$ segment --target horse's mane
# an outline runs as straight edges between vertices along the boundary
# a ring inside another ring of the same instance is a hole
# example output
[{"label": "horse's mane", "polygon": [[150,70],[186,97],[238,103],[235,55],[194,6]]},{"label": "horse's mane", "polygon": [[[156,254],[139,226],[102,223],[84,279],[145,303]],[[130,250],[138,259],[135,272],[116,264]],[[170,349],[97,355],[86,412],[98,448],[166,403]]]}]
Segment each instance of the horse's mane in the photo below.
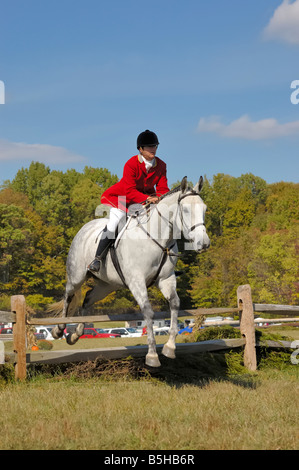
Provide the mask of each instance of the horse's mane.
[{"label": "horse's mane", "polygon": [[[159,202],[165,198],[172,195],[173,194],[180,191],[181,189],[181,185],[179,185],[168,192],[159,197]],[[192,189],[188,187],[187,191]]]}]

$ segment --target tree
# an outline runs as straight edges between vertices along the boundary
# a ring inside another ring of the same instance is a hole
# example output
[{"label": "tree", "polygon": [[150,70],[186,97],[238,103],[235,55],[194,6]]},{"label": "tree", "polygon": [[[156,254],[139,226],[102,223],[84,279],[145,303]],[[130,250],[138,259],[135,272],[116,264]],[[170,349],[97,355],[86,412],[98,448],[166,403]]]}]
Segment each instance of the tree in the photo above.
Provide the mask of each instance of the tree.
[{"label": "tree", "polygon": [[269,195],[266,202],[266,209],[268,213],[268,224],[274,224],[278,230],[289,227],[299,220],[299,184],[280,182],[269,186]]},{"label": "tree", "polygon": [[28,196],[30,202],[34,207],[36,202],[38,201],[42,194],[42,190],[43,180],[50,172],[50,168],[41,163],[37,162],[32,162],[27,170],[23,168],[17,172],[16,176],[13,181],[9,185],[14,191],[25,194]]},{"label": "tree", "polygon": [[227,237],[219,237],[207,252],[199,255],[197,265],[191,269],[191,287],[190,294],[195,307],[230,306],[236,306],[236,290],[239,285],[248,283],[248,264],[251,260],[251,254],[259,242],[260,232],[254,228],[250,230],[244,230],[237,238]]},{"label": "tree", "polygon": [[299,230],[299,224],[295,224],[291,229],[265,233],[261,238],[260,242],[253,252],[252,260],[248,263],[248,280],[252,287],[253,294],[254,294],[258,302],[265,303],[298,304],[299,296],[299,286],[298,282],[299,266],[299,252],[298,248]]},{"label": "tree", "polygon": [[258,210],[259,206],[263,205],[267,196],[267,185],[265,181],[260,178],[250,174],[241,175],[241,177],[235,178],[228,175],[218,174],[214,176],[211,184],[205,176],[202,192],[202,197],[207,206],[206,221],[207,228],[212,237],[217,237],[222,235],[223,231],[231,228],[230,233],[235,232],[236,235],[239,230],[235,230],[239,227],[243,227],[244,223],[249,226]]},{"label": "tree", "polygon": [[24,266],[24,254],[26,258],[32,253],[31,232],[32,227],[29,220],[27,219],[23,208],[11,204],[9,205],[0,203],[0,258],[1,280],[3,284],[11,282],[12,273],[21,265]]},{"label": "tree", "polygon": [[101,188],[97,184],[93,182],[89,179],[84,177],[79,180],[76,185],[73,186],[70,193],[70,204],[72,216],[72,221],[73,233],[79,230],[82,225],[95,218],[95,211],[96,207],[100,204],[100,200],[102,192]]},{"label": "tree", "polygon": [[65,279],[65,266],[64,257],[57,255],[57,250],[61,252],[61,245],[59,248],[59,227],[45,225],[39,215],[33,209],[24,195],[21,199],[20,193],[16,193],[9,189],[0,192],[0,287],[2,292],[12,293],[18,291],[26,294],[32,292],[36,289],[43,293],[48,291],[57,292],[63,290]]},{"label": "tree", "polygon": [[118,178],[117,176],[110,173],[110,171],[105,168],[97,168],[87,167],[87,165],[84,169],[84,176],[94,183],[95,183],[101,188],[102,192],[103,192],[111,186],[118,182]]},{"label": "tree", "polygon": [[52,225],[59,225],[63,227],[68,227],[70,223],[70,218],[69,197],[64,184],[63,183],[62,175],[57,172],[52,172],[44,177],[42,181],[42,191],[34,205],[36,212],[41,216],[45,223]]},{"label": "tree", "polygon": [[235,238],[239,235],[240,231],[243,231],[245,227],[250,227],[255,215],[256,211],[256,206],[251,192],[247,189],[242,189],[239,193],[237,197],[229,202],[226,211],[224,215],[222,224],[223,228],[223,236],[232,236]]}]

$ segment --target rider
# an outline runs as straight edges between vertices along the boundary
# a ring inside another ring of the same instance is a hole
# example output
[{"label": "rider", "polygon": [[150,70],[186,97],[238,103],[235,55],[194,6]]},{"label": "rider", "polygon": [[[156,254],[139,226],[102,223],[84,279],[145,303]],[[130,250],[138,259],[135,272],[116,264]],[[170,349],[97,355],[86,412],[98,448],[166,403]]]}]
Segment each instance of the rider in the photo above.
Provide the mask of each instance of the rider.
[{"label": "rider", "polygon": [[101,198],[101,202],[111,206],[109,220],[102,233],[96,252],[95,258],[88,267],[89,271],[98,273],[100,266],[100,261],[105,258],[107,252],[115,237],[115,232],[120,222],[125,220],[128,208],[131,204],[156,203],[159,201],[159,197],[169,191],[166,173],[166,165],[160,158],[156,157],[156,153],[159,143],[157,135],[150,130],[146,130],[139,134],[137,140],[137,147],[139,154],[132,157],[125,163],[122,179],[104,192]]}]

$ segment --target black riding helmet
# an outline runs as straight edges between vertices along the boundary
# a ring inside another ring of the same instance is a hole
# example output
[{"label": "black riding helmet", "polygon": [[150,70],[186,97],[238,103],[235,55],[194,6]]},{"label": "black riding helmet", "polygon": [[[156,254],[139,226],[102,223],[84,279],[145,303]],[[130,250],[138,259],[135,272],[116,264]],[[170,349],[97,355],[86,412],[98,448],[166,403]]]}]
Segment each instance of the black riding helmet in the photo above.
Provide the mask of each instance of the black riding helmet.
[{"label": "black riding helmet", "polygon": [[149,130],[145,130],[144,132],[140,133],[137,139],[137,149],[139,149],[141,147],[148,146],[159,145],[159,143],[157,135],[153,132]]}]

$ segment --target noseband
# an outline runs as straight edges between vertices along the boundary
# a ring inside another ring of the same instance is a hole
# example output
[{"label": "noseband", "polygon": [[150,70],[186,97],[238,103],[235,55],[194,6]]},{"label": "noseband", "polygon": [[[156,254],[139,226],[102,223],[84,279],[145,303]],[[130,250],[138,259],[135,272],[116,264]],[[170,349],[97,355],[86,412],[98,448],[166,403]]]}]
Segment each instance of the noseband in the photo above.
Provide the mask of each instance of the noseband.
[{"label": "noseband", "polygon": [[[191,190],[189,193],[180,195],[180,196],[178,200],[178,204],[180,208],[181,210],[181,208],[180,204],[183,199],[190,196],[200,196],[198,195],[200,194],[195,191]],[[190,231],[193,231],[196,227],[200,226],[204,226],[205,228],[205,224],[203,223],[196,223],[198,224],[194,224],[190,229]],[[184,222],[182,214],[182,209],[180,212],[180,217],[182,225],[183,227],[184,223]]]}]

